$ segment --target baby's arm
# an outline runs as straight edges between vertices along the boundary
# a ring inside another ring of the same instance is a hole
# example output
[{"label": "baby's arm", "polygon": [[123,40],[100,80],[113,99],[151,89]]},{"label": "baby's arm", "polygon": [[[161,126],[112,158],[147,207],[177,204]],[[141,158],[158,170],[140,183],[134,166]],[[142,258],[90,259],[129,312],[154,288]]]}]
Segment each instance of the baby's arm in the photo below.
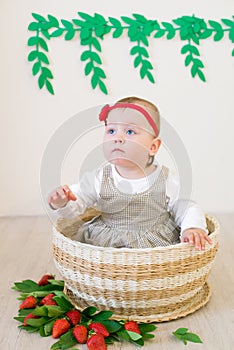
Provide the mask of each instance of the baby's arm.
[{"label": "baby's arm", "polygon": [[84,174],[78,184],[73,184],[68,187],[67,185],[56,188],[48,197],[48,203],[50,208],[54,209],[53,212],[61,217],[68,218],[73,218],[79,215],[84,213],[87,208],[92,207],[96,204],[98,196],[97,181],[97,170],[93,170],[95,171],[88,172]]},{"label": "baby's arm", "polygon": [[207,233],[205,216],[202,210],[195,202],[191,200],[181,199],[179,195],[180,186],[178,181],[173,177],[169,175],[167,182],[167,194],[170,198],[168,206],[170,210],[174,213],[175,219],[176,224],[181,227],[181,234],[180,236],[181,242],[187,242],[194,246],[198,250],[204,250],[206,241],[207,243],[212,244],[211,240]]},{"label": "baby's arm", "polygon": [[50,193],[48,197],[48,203],[53,210],[65,207],[70,200],[75,201],[77,198],[67,185],[65,185],[57,188]]}]

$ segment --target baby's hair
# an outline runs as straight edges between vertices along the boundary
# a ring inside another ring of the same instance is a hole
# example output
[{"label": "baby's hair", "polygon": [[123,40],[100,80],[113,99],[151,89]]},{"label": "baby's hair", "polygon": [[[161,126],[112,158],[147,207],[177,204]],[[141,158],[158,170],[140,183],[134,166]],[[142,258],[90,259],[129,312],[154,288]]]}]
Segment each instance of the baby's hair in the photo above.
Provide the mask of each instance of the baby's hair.
[{"label": "baby's hair", "polygon": [[131,97],[126,97],[119,100],[115,103],[134,103],[140,105],[149,109],[149,111],[151,110],[154,112],[149,114],[151,114],[151,116],[155,122],[159,133],[160,131],[160,114],[158,108],[151,102],[147,100],[134,96],[129,96]]}]

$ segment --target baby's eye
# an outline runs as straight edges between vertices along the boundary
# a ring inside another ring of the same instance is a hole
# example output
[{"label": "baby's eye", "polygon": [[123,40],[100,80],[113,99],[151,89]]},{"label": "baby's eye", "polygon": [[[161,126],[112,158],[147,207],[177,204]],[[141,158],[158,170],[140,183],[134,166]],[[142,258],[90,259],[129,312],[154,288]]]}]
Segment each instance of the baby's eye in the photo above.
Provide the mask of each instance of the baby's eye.
[{"label": "baby's eye", "polygon": [[115,130],[113,129],[108,129],[107,132],[107,134],[109,134],[113,135],[115,132]]},{"label": "baby's eye", "polygon": [[131,135],[135,134],[135,131],[131,129],[128,129],[126,133],[126,134]]}]

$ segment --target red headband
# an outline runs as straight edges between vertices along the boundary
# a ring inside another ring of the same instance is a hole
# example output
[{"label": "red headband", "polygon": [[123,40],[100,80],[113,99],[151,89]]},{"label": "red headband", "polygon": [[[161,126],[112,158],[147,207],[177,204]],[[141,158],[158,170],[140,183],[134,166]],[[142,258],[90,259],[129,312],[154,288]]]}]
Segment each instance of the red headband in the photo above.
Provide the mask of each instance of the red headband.
[{"label": "red headband", "polygon": [[108,114],[111,110],[119,108],[128,108],[136,110],[143,114],[151,126],[154,131],[156,136],[158,136],[158,129],[155,122],[148,112],[143,108],[141,106],[130,103],[118,103],[110,107],[108,104],[103,107],[99,115],[99,120],[102,121],[106,121]]}]

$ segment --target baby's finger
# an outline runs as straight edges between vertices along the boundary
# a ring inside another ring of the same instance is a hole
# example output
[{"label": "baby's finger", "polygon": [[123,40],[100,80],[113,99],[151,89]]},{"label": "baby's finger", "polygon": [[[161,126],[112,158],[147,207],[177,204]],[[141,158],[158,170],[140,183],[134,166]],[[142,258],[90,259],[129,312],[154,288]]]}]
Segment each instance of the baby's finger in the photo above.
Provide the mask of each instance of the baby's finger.
[{"label": "baby's finger", "polygon": [[212,242],[211,238],[207,235],[205,235],[204,239],[210,244],[212,244]]},{"label": "baby's finger", "polygon": [[59,198],[64,199],[62,200],[67,199],[67,197],[63,190],[63,188],[58,188],[56,191],[56,193],[58,197]]},{"label": "baby's finger", "polygon": [[195,238],[193,233],[190,233],[188,237],[189,239],[189,243],[192,245],[196,244],[195,243]]},{"label": "baby's finger", "polygon": [[51,195],[48,199],[48,203],[51,204],[52,204],[53,200],[53,196]]},{"label": "baby's finger", "polygon": [[197,250],[201,250],[201,238],[199,234],[195,232],[194,234],[195,242],[195,249]]},{"label": "baby's finger", "polygon": [[65,186],[64,184],[63,189],[63,190],[66,194],[67,199],[70,200],[75,201],[77,198],[66,184]]},{"label": "baby's finger", "polygon": [[77,198],[72,192],[71,190],[68,194],[68,199],[74,201],[76,201]]},{"label": "baby's finger", "polygon": [[67,196],[70,191],[70,187],[69,189],[68,185],[64,185],[63,187],[62,185],[62,189]]},{"label": "baby's finger", "polygon": [[200,236],[200,242],[202,251],[203,250],[205,250],[205,237],[204,236]]}]

